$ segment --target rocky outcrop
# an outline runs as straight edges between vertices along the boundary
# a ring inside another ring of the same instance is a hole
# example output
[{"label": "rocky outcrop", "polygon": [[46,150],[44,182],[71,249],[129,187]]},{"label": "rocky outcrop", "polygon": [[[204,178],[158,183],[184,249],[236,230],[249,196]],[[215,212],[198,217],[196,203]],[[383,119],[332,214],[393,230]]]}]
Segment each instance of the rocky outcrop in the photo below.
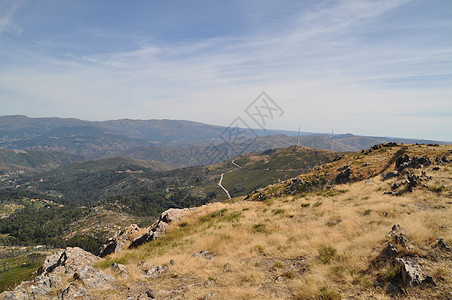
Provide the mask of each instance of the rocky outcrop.
[{"label": "rocky outcrop", "polygon": [[382,174],[382,178],[383,180],[387,180],[398,176],[397,172],[393,171],[389,171],[391,172],[387,172]]},{"label": "rocky outcrop", "polygon": [[62,253],[53,255],[48,257],[45,261],[42,268],[38,271],[38,275],[47,275],[51,273],[56,274],[75,272],[78,268],[88,265],[92,265],[100,260],[100,258],[80,248],[76,247],[68,247]]},{"label": "rocky outcrop", "polygon": [[209,251],[203,250],[198,252],[197,252],[193,254],[192,253],[192,257],[201,257],[205,259],[210,260],[214,259],[214,256]]},{"label": "rocky outcrop", "polygon": [[350,167],[346,166],[341,168],[340,168],[337,170],[341,172],[336,176],[335,181],[336,184],[341,184],[351,182],[352,178],[351,180],[352,171]]},{"label": "rocky outcrop", "polygon": [[396,262],[401,265],[402,284],[404,288],[417,286],[420,285],[429,284],[436,285],[432,277],[426,274],[422,267],[419,259],[415,257],[404,257],[402,258],[396,258]]},{"label": "rocky outcrop", "polygon": [[118,231],[113,237],[108,240],[106,244],[99,249],[96,254],[100,257],[104,257],[110,254],[115,253],[121,251],[125,247],[127,243],[132,241],[140,229],[137,224],[132,224],[124,230]]},{"label": "rocky outcrop", "polygon": [[115,284],[115,279],[110,275],[104,273],[100,270],[96,269],[92,265],[100,260],[100,258],[77,247],[69,247],[57,254],[47,257],[37,276],[31,281],[23,282],[12,291],[5,292],[0,295],[0,299],[4,300],[23,299],[89,299],[89,294],[88,289],[94,288],[99,289],[111,289]]},{"label": "rocky outcrop", "polygon": [[61,290],[58,294],[58,298],[61,299],[85,299],[88,297],[88,293],[86,289],[80,284],[73,282],[66,287],[66,288]]},{"label": "rocky outcrop", "polygon": [[380,287],[386,286],[386,291],[391,294],[408,293],[408,289],[418,286],[429,285],[436,285],[432,277],[425,272],[423,265],[428,263],[424,257],[419,257],[414,254],[415,246],[411,243],[405,235],[400,225],[394,225],[388,235],[388,239],[379,255],[374,258],[371,263],[371,269],[373,268],[377,270],[386,270],[390,268],[397,270],[395,277],[391,278],[389,282],[379,272],[375,286]]},{"label": "rocky outcrop", "polygon": [[146,233],[134,239],[130,244],[129,249],[132,249],[151,241],[159,238],[163,235],[166,230],[167,226],[172,222],[179,219],[185,211],[193,210],[191,209],[178,209],[172,208],[162,213],[158,221],[150,227]]},{"label": "rocky outcrop", "polygon": [[398,158],[397,157],[396,164],[396,168],[398,172],[401,172],[406,169],[409,168],[419,169],[423,166],[427,166],[431,165],[431,161],[429,157],[427,156],[410,158],[406,153],[405,155]]}]

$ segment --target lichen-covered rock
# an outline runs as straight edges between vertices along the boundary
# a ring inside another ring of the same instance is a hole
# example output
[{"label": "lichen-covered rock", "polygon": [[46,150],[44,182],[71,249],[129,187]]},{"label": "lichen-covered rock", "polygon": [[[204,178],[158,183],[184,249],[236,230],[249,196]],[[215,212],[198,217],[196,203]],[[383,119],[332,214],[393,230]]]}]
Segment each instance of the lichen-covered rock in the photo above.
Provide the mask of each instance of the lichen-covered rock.
[{"label": "lichen-covered rock", "polygon": [[208,260],[214,259],[214,256],[209,251],[203,250],[198,252],[197,252],[193,254],[192,253],[192,257],[201,257],[205,259],[210,259]]},{"label": "lichen-covered rock", "polygon": [[161,237],[164,234],[169,223],[179,219],[185,211],[191,210],[193,209],[178,209],[172,208],[162,213],[158,221],[148,228],[148,231],[144,234],[134,239],[130,244],[129,249],[132,249]]},{"label": "lichen-covered rock", "polygon": [[140,229],[137,224],[133,224],[123,230],[116,232],[114,236],[108,240],[106,244],[101,247],[97,252],[98,257],[104,257],[110,254],[115,253],[121,251],[128,242],[131,242]]},{"label": "lichen-covered rock", "polygon": [[58,298],[63,300],[82,299],[89,299],[87,290],[80,284],[73,282],[72,282],[65,288],[59,291],[58,296]]},{"label": "lichen-covered rock", "polygon": [[[63,251],[54,255],[47,257],[37,276],[33,280],[23,282],[12,291],[1,293],[0,300],[33,299],[56,299],[57,295],[59,299],[88,299],[88,293],[87,288],[95,288],[97,289],[110,288],[115,284],[115,278],[91,266],[100,260],[100,258],[92,254],[77,247],[68,247]],[[80,284],[72,283],[65,287],[61,288],[62,283],[69,281],[80,281]]]},{"label": "lichen-covered rock", "polygon": [[85,287],[90,288],[100,288],[104,289],[111,288],[115,282],[115,278],[113,276],[106,274],[100,270],[88,265],[82,267],[76,272],[75,272],[73,276],[74,280],[80,281]]},{"label": "lichen-covered rock", "polygon": [[411,287],[425,284],[429,284],[436,285],[432,277],[426,274],[423,270],[418,258],[414,257],[404,257],[402,258],[397,258],[396,261],[401,264],[402,269],[401,271],[403,283],[405,287]]},{"label": "lichen-covered rock", "polygon": [[59,256],[58,260],[55,263],[54,256],[48,258],[43,266],[42,270],[42,274],[46,274],[53,273],[57,274],[62,273],[67,273],[76,271],[79,268],[88,265],[92,265],[100,260],[100,258],[78,247],[67,247]]},{"label": "lichen-covered rock", "polygon": [[129,274],[125,265],[116,263],[113,263],[112,266],[112,270],[120,276],[120,277],[125,278],[129,276]]}]

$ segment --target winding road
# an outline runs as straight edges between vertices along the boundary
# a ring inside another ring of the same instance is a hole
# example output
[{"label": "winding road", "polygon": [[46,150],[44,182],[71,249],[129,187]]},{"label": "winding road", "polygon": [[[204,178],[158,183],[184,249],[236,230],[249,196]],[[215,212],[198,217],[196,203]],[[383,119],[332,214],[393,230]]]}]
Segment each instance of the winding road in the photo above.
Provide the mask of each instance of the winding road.
[{"label": "winding road", "polygon": [[[222,189],[223,189],[226,194],[227,194],[228,198],[228,199],[232,199],[231,198],[229,191],[222,185],[222,182],[224,177],[224,173],[222,173],[220,177],[220,179],[218,183],[218,186]],[[241,166],[235,163],[235,159],[230,162],[235,166],[239,168],[241,168]],[[232,171],[231,169],[229,172]]]},{"label": "winding road", "polygon": [[235,163],[235,159],[231,161],[232,164],[239,168],[241,168],[241,166],[239,166],[239,165]]},{"label": "winding road", "polygon": [[230,193],[228,191],[222,184],[223,179],[224,175],[224,173],[222,173],[220,177],[220,179],[218,183],[218,186],[224,190],[228,197],[228,199],[231,199]]}]

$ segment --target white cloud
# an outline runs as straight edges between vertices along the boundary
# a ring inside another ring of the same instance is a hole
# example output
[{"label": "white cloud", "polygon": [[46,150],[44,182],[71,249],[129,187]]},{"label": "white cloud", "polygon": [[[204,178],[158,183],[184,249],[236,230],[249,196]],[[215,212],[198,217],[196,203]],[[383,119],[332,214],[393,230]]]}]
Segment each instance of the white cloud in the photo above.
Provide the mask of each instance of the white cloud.
[{"label": "white cloud", "polygon": [[[275,128],[295,129],[302,120],[308,130],[329,132],[333,126],[339,132],[352,132],[366,134],[452,139],[446,128],[450,128],[452,118],[418,116],[422,112],[431,110],[432,106],[440,106],[442,111],[452,113],[450,98],[452,90],[437,79],[437,87],[433,89],[425,83],[426,77],[450,77],[451,64],[447,61],[452,53],[451,45],[421,44],[411,37],[381,38],[377,42],[363,43],[360,36],[373,32],[378,24],[377,19],[410,1],[337,1],[335,6],[319,4],[295,13],[272,31],[256,30],[241,36],[178,42],[165,42],[147,37],[126,49],[77,57],[56,58],[51,55],[30,51],[34,62],[24,67],[12,64],[0,70],[0,91],[5,91],[3,101],[15,101],[22,104],[26,114],[80,117],[88,119],[135,118],[166,118],[189,119],[217,124],[228,125],[236,116],[243,115],[243,110],[263,89],[286,110],[285,116],[270,125]],[[411,82],[418,76],[421,84],[415,85]],[[253,6],[248,13],[253,14]]]}]

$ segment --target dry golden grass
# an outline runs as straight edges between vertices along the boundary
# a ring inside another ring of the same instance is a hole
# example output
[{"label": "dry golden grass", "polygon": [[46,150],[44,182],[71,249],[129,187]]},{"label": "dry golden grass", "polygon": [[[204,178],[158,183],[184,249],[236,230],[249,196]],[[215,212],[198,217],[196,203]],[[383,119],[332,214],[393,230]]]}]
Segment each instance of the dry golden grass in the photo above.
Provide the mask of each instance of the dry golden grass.
[{"label": "dry golden grass", "polygon": [[[447,243],[452,243],[452,218],[450,189],[452,181],[450,168],[442,167],[440,171],[432,171],[432,166],[425,169],[433,178],[427,184],[434,186],[445,186],[443,194],[431,192],[423,187],[398,197],[383,194],[395,180],[382,181],[380,176],[372,177],[370,183],[363,181],[333,187],[346,192],[325,194],[319,193],[270,199],[263,202],[252,202],[235,199],[226,203],[215,203],[186,213],[180,221],[170,224],[167,234],[159,242],[155,241],[131,251],[127,250],[109,257],[100,266],[106,269],[114,261],[127,264],[132,279],[119,281],[125,286],[131,288],[138,283],[146,283],[152,287],[167,290],[184,287],[183,299],[198,299],[210,294],[213,299],[335,299],[340,297],[353,296],[361,298],[390,299],[384,290],[375,289],[373,274],[364,272],[369,268],[370,262],[380,251],[393,224],[400,224],[419,255],[428,251],[438,238],[443,238]],[[399,148],[386,148],[386,160],[381,161],[382,153],[375,155],[354,154],[350,159],[350,164],[363,165],[363,161],[374,165],[374,172],[380,171]],[[167,265],[171,259],[175,262],[166,275],[150,279],[137,271],[136,264],[143,259],[150,266]],[[452,286],[452,281],[449,270],[452,266],[450,262],[439,261],[428,268],[439,281],[441,288]],[[412,146],[404,150],[411,155],[431,154],[426,147]],[[207,250],[215,256],[212,260],[191,256],[202,250]],[[336,249],[327,260],[320,253],[322,249]],[[440,154],[449,152],[451,147],[440,146],[434,149]],[[211,217],[216,211],[218,216]]]}]

